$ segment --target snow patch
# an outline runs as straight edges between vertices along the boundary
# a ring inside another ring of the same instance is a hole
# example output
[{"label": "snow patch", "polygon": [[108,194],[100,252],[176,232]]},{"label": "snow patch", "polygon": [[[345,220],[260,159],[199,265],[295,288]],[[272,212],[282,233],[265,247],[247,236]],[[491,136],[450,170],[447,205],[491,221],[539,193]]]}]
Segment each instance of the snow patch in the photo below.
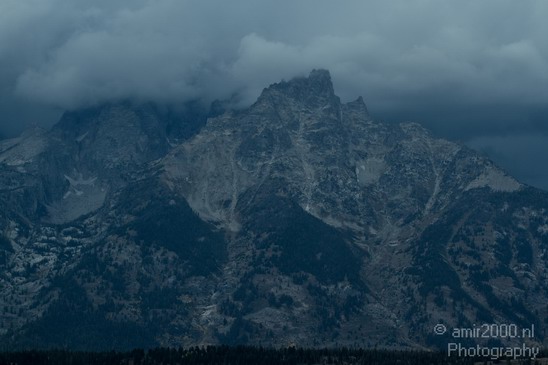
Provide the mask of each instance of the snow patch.
[{"label": "snow patch", "polygon": [[49,221],[57,224],[71,221],[81,216],[89,213],[99,208],[103,205],[107,193],[105,188],[97,185],[97,177],[84,178],[82,174],[78,174],[76,178],[64,175],[65,179],[69,182],[70,186],[62,199],[48,206],[49,217]]},{"label": "snow patch", "polygon": [[64,195],[63,199],[65,199],[72,195],[80,196],[84,194],[84,192],[82,189],[78,189],[77,187],[82,186],[89,186],[93,187],[97,178],[95,177],[87,179],[84,179],[81,174],[76,178],[72,178],[66,175],[64,175],[65,179],[69,181],[70,187],[68,191]]},{"label": "snow patch", "polygon": [[522,186],[520,183],[500,170],[495,168],[490,168],[475,179],[465,188],[465,192],[466,191],[477,188],[489,187],[492,191],[513,192],[519,190]]},{"label": "snow patch", "polygon": [[356,175],[359,186],[366,186],[371,185],[377,183],[380,178],[386,169],[386,164],[383,158],[377,157],[371,157],[363,161],[358,163],[356,167]]},{"label": "snow patch", "polygon": [[86,138],[86,136],[90,133],[88,132],[85,133],[76,138],[77,143],[78,142],[82,142],[81,141]]}]

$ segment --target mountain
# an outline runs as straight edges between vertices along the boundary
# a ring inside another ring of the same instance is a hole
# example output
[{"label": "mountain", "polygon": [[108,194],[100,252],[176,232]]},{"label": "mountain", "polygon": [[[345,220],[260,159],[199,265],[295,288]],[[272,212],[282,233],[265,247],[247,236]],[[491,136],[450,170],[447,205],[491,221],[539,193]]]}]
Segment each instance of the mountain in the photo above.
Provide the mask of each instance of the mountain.
[{"label": "mountain", "polygon": [[[469,328],[486,322],[536,329],[528,342],[547,345],[548,305],[548,193],[520,183],[483,156],[459,144],[436,138],[416,123],[386,124],[372,120],[362,98],[345,104],[335,95],[329,72],[316,69],[307,76],[272,85],[246,110],[223,110],[218,103],[208,115],[195,105],[178,114],[149,104],[116,103],[66,114],[50,131],[31,129],[18,138],[0,141],[0,341],[10,348],[44,348],[97,349],[214,344],[239,344],[424,348],[445,347],[450,337],[434,335],[433,327],[440,322],[450,328]],[[488,343],[514,344],[524,339],[498,337]]]}]

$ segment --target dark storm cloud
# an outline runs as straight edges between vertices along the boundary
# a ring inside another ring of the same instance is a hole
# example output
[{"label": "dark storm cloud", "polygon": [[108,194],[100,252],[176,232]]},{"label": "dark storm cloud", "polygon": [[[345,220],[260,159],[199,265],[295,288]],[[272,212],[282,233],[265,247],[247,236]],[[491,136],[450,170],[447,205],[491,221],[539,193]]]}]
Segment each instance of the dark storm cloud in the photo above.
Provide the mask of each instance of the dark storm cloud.
[{"label": "dark storm cloud", "polygon": [[[0,5],[0,92],[2,113],[0,129],[44,115],[44,119],[53,118],[61,111],[111,100],[129,98],[172,103],[197,98],[227,98],[238,93],[241,106],[253,102],[263,88],[271,83],[308,73],[312,68],[326,68],[331,71],[337,93],[346,101],[363,94],[374,116],[395,121],[409,119],[424,122],[438,134],[468,141],[482,137],[545,133],[548,92],[548,21],[548,1],[471,0],[453,1],[404,0],[382,1],[327,1],[321,0],[275,1],[96,0],[1,0]],[[489,148],[503,148],[497,142]]]}]

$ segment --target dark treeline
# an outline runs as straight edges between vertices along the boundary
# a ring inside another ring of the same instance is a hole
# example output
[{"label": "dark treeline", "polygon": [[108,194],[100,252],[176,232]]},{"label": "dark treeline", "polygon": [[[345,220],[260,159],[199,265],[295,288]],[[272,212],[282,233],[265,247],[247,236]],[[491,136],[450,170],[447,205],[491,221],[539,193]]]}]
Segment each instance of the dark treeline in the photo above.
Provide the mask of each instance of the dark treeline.
[{"label": "dark treeline", "polygon": [[207,347],[194,347],[187,349],[157,348],[146,351],[139,349],[128,352],[83,352],[60,350],[8,352],[0,353],[0,365],[82,365],[86,364],[101,365],[161,365],[165,364],[196,365],[301,365],[347,364],[390,365],[394,364],[409,365],[472,364],[485,361],[478,358],[449,358],[446,353],[440,352],[376,350],[350,349],[345,348],[335,349],[309,349],[293,348],[277,349],[257,347],[249,347],[209,346]]}]

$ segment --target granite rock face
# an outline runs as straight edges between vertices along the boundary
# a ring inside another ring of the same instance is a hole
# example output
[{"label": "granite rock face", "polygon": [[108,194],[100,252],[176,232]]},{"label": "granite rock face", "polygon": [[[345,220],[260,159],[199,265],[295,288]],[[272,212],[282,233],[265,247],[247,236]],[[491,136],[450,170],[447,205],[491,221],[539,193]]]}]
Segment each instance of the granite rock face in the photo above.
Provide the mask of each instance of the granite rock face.
[{"label": "granite rock face", "polygon": [[[195,111],[178,118],[151,105],[114,104],[65,115],[51,131],[33,130],[14,140],[0,140],[0,334],[2,342],[17,347],[62,347],[92,349],[242,343],[270,345],[420,347],[446,346],[448,338],[432,334],[436,323],[462,328],[481,323],[502,323],[536,329],[534,342],[546,344],[545,333],[548,321],[548,193],[521,184],[483,156],[461,145],[434,137],[417,123],[393,125],[373,121],[362,98],[345,104],[335,95],[329,72],[315,69],[309,76],[275,84],[265,89],[255,104],[244,110],[215,112],[207,119]],[[500,339],[505,344],[517,339]]]}]

